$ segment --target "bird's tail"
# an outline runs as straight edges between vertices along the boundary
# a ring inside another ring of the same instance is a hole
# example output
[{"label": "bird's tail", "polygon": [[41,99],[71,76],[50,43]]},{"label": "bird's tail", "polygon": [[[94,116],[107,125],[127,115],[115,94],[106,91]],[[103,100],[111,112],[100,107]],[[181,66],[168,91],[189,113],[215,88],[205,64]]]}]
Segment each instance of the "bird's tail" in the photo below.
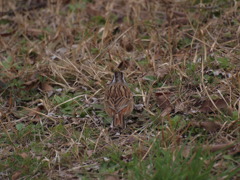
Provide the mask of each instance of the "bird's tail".
[{"label": "bird's tail", "polygon": [[119,114],[115,114],[113,118],[113,127],[118,127],[125,128],[125,124],[123,116],[120,112]]}]

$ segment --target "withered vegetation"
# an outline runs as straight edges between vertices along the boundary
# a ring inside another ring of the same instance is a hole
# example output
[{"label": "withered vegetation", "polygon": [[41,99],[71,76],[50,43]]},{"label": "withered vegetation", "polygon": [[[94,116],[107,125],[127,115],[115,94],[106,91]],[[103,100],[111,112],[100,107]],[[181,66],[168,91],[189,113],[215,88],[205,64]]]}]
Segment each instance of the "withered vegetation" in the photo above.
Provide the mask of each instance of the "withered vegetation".
[{"label": "withered vegetation", "polygon": [[[235,179],[239,179],[240,156],[240,36],[240,2],[233,0],[196,0],[192,1],[176,0],[65,0],[59,1],[15,0],[3,1],[0,5],[0,143],[0,179],[85,179]],[[118,69],[122,70],[130,87],[134,94],[135,107],[133,113],[127,119],[127,128],[119,132],[110,129],[111,120],[103,110],[103,96],[106,85],[111,79],[113,71]]]}]

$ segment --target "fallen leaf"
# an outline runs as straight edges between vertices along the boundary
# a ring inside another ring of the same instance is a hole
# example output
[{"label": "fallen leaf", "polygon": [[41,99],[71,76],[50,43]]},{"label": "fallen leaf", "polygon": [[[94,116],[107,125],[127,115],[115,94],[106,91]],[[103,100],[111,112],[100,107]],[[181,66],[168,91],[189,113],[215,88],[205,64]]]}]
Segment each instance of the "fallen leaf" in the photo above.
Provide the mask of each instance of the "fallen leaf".
[{"label": "fallen leaf", "polygon": [[218,123],[213,121],[206,121],[204,122],[200,122],[200,127],[202,127],[208,131],[209,132],[217,132],[221,127],[222,126]]},{"label": "fallen leaf", "polygon": [[221,150],[226,150],[232,148],[234,145],[232,142],[230,143],[223,144],[209,145],[203,145],[203,149],[206,150],[210,150],[208,151],[215,152]]},{"label": "fallen leaf", "polygon": [[21,171],[18,171],[14,172],[11,179],[13,180],[17,180],[20,176],[22,173]]},{"label": "fallen leaf", "polygon": [[32,80],[30,80],[24,83],[24,85],[28,85],[26,86],[32,85],[32,84],[37,82],[39,80],[36,78]]},{"label": "fallen leaf", "polygon": [[189,124],[193,127],[200,127],[200,123],[196,121],[193,121]]},{"label": "fallen leaf", "polygon": [[213,100],[214,104],[217,106],[215,107],[211,101],[212,100],[208,99],[206,100],[202,103],[202,104],[200,108],[200,112],[207,113],[213,112],[217,111],[216,107],[218,108],[219,110],[224,109],[229,109],[227,104],[223,99],[219,99]]},{"label": "fallen leaf", "polygon": [[172,107],[167,107],[162,111],[161,116],[164,117],[171,113],[172,109]]},{"label": "fallen leaf", "polygon": [[36,113],[41,111],[41,108],[39,107],[35,107],[37,108],[28,109],[29,113],[28,112],[28,116],[33,116],[38,115],[38,113]]},{"label": "fallen leaf", "polygon": [[170,92],[156,92],[155,94],[158,106],[160,109],[164,109],[170,106],[171,106],[171,104],[169,100],[171,95],[173,94]]},{"label": "fallen leaf", "polygon": [[120,179],[116,176],[112,175],[109,175],[105,177],[105,180],[118,180]]},{"label": "fallen leaf", "polygon": [[41,89],[46,92],[53,91],[53,87],[47,82],[45,82],[41,84]]},{"label": "fallen leaf", "polygon": [[172,14],[173,12],[173,17],[187,17],[186,13],[178,11],[173,11]]},{"label": "fallen leaf", "polygon": [[39,29],[31,28],[27,28],[26,30],[26,34],[31,37],[37,37],[43,34],[45,32],[43,30]]},{"label": "fallen leaf", "polygon": [[28,75],[28,82],[27,80],[24,84],[25,86],[25,90],[28,91],[32,89],[33,89],[37,88],[39,83],[39,79],[37,77],[37,73],[33,73],[33,74]]},{"label": "fallen leaf", "polygon": [[87,150],[87,153],[88,157],[91,157],[93,153],[93,150]]},{"label": "fallen leaf", "polygon": [[28,156],[28,154],[24,152],[19,154],[23,159],[26,159]]},{"label": "fallen leaf", "polygon": [[177,18],[171,21],[171,25],[184,25],[189,24],[189,20],[187,18],[183,17],[179,18]]},{"label": "fallen leaf", "polygon": [[211,121],[206,121],[202,122],[192,121],[191,124],[192,127],[204,128],[205,130],[212,133],[218,131],[221,127],[221,125],[219,123]]},{"label": "fallen leaf", "polygon": [[169,112],[171,112],[173,108],[170,102],[170,100],[169,100],[172,94],[171,92],[156,92],[155,94],[158,107],[162,110],[162,116],[166,116],[167,115],[171,113]]},{"label": "fallen leaf", "polygon": [[52,86],[47,82],[43,82],[42,84],[41,82],[41,89],[48,94],[48,98],[49,97],[53,94],[53,90],[54,90]]}]

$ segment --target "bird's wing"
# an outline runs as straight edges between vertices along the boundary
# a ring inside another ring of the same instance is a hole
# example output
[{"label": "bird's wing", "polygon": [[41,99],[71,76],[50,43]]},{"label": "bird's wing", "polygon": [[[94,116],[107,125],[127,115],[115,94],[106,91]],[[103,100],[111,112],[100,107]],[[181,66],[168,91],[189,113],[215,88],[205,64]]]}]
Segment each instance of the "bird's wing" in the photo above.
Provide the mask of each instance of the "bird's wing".
[{"label": "bird's wing", "polygon": [[132,94],[129,88],[125,85],[119,84],[120,85],[110,86],[106,92],[105,97],[105,105],[109,107],[111,109],[116,113],[120,112],[121,111],[126,107],[130,104],[129,103],[132,99]]}]

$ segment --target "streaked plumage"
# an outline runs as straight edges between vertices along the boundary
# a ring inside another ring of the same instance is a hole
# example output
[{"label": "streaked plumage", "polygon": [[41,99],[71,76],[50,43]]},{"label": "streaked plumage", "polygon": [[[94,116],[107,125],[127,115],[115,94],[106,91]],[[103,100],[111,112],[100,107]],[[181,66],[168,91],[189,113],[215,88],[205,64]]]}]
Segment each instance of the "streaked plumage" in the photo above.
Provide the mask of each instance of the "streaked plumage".
[{"label": "streaked plumage", "polygon": [[104,103],[105,110],[109,116],[113,117],[113,127],[118,127],[125,128],[126,124],[124,120],[124,117],[128,116],[132,111],[134,102],[133,101],[133,97],[132,93],[127,84],[125,80],[122,72],[117,71],[114,74],[113,80],[107,88],[105,92],[105,96]]}]

